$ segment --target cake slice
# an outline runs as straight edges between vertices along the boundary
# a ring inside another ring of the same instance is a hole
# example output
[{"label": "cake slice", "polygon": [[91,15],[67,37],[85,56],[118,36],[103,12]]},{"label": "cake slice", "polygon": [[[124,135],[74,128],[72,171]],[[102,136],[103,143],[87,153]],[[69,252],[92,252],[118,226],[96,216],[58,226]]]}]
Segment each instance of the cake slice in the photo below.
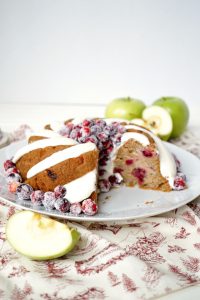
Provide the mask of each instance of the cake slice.
[{"label": "cake slice", "polygon": [[71,203],[80,202],[88,198],[92,199],[93,201],[97,201],[97,180],[98,158],[98,151],[94,143],[79,144],[75,141],[71,139],[60,137],[50,138],[40,137],[41,139],[30,143],[17,151],[12,161],[16,164],[16,168],[18,169],[24,183],[30,185],[35,190],[40,190],[44,192],[54,191],[57,186],[63,186],[67,191],[66,198]]}]

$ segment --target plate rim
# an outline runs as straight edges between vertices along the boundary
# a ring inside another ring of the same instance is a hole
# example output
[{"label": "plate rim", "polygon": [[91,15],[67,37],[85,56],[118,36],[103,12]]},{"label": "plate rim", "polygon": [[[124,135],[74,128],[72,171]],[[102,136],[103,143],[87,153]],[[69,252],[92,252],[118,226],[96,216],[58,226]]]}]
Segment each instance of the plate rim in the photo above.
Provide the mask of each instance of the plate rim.
[{"label": "plate rim", "polygon": [[[15,206],[16,208],[24,210],[28,210],[41,214],[51,217],[52,217],[64,220],[86,222],[109,222],[126,221],[140,219],[148,217],[152,217],[160,215],[171,211],[183,206],[197,198],[200,194],[200,187],[197,195],[194,195],[190,198],[185,200],[178,203],[174,203],[174,205],[167,208],[165,207],[164,206],[163,211],[155,212],[154,213],[150,212],[144,213],[140,215],[136,216],[105,216],[98,216],[98,212],[96,215],[92,216],[83,215],[77,216],[62,213],[45,210],[38,210],[38,208],[33,206],[31,208],[19,203],[5,198],[0,195],[0,200],[5,203],[11,206]],[[168,142],[163,143],[173,151],[173,148],[184,153],[185,154],[190,156],[194,159],[196,159],[199,163],[200,164],[200,159],[192,153],[184,149],[183,149],[176,145]],[[1,156],[1,152],[5,152],[7,148],[11,148],[15,145],[17,144],[21,144],[26,141],[25,140],[21,140],[11,144],[1,149],[0,150],[0,154]]]}]

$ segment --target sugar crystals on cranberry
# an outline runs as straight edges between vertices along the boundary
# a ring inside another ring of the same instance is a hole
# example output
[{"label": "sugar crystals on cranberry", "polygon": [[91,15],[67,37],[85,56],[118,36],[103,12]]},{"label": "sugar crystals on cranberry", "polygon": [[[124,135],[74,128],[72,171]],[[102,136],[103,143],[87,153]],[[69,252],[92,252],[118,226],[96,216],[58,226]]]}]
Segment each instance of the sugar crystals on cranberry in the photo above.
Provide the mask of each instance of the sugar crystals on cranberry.
[{"label": "sugar crystals on cranberry", "polygon": [[43,198],[42,203],[47,210],[51,210],[54,209],[55,201],[56,201],[55,194],[56,193],[52,192],[48,191],[50,192],[45,192],[44,195],[44,200]]},{"label": "sugar crystals on cranberry", "polygon": [[21,184],[17,187],[16,193],[19,200],[30,200],[30,196],[33,191],[33,188],[28,184],[23,183]]},{"label": "sugar crystals on cranberry", "polygon": [[76,203],[72,203],[70,206],[70,213],[76,216],[80,214],[81,214],[82,210],[82,206],[81,206],[80,202],[74,202]]},{"label": "sugar crystals on cranberry", "polygon": [[30,196],[31,202],[36,205],[42,205],[42,201],[44,200],[44,192],[40,190],[36,190],[32,192]]},{"label": "sugar crystals on cranberry", "polygon": [[57,198],[54,204],[54,207],[59,211],[65,213],[69,211],[70,209],[70,203],[67,199],[63,198],[59,198],[58,200]]},{"label": "sugar crystals on cranberry", "polygon": [[92,199],[88,198],[89,199],[85,199],[82,203],[82,210],[86,215],[91,216],[97,213],[98,207],[97,205]]},{"label": "sugar crystals on cranberry", "polygon": [[61,198],[63,198],[66,194],[67,191],[65,187],[61,185],[57,185],[59,186],[55,187],[54,191],[55,197],[56,199]]},{"label": "sugar crystals on cranberry", "polygon": [[18,173],[13,173],[13,172],[9,174],[6,178],[6,182],[9,184],[13,182],[22,182],[22,178],[21,177]]},{"label": "sugar crystals on cranberry", "polygon": [[15,167],[15,163],[12,162],[12,160],[6,160],[4,163],[4,168],[6,172],[9,168],[11,168]]}]

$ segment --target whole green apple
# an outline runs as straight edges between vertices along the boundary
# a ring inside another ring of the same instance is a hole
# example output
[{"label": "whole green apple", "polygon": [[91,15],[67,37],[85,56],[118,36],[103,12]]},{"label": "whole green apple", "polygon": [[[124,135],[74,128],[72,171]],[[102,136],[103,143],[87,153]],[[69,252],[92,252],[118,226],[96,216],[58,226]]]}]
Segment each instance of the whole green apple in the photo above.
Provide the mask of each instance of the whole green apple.
[{"label": "whole green apple", "polygon": [[177,97],[162,97],[154,102],[153,105],[155,105],[160,106],[164,108],[170,113],[173,123],[173,128],[172,133],[170,138],[175,138],[180,136],[184,131],[185,130],[189,120],[189,111],[188,107],[185,102],[181,99]]},{"label": "whole green apple", "polygon": [[118,118],[122,119],[131,120],[135,118],[140,118],[145,107],[146,107],[143,101],[136,99],[131,98],[129,97],[125,97],[127,98],[122,98],[116,99],[112,101],[107,105],[105,113],[105,117],[108,118]]}]

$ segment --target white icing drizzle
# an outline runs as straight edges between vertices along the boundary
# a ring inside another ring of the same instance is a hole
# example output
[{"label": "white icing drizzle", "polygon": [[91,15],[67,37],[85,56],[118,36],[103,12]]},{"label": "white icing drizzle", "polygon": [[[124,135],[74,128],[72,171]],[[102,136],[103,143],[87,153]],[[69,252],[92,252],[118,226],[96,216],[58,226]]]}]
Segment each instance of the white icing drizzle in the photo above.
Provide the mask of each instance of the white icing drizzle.
[{"label": "white icing drizzle", "polygon": [[65,124],[64,125],[65,121],[54,121],[49,124],[51,129],[54,131],[58,132]]},{"label": "white icing drizzle", "polygon": [[64,149],[53,154],[41,161],[35,165],[30,169],[29,170],[27,174],[27,178],[30,178],[43,171],[67,159],[68,159],[80,156],[80,155],[90,151],[92,151],[96,149],[96,145],[93,143],[89,142],[84,144],[79,144],[73,147],[70,147],[66,149]]},{"label": "white icing drizzle", "polygon": [[148,137],[146,135],[136,132],[125,132],[122,136],[121,140],[122,144],[121,146],[120,144],[120,147],[127,141],[130,139],[133,139],[137,141],[143,145],[144,146],[146,146],[150,144]]},{"label": "white icing drizzle", "polygon": [[58,133],[52,130],[43,129],[43,130],[38,131],[34,132],[30,132],[27,136],[27,139],[33,136],[45,137],[49,138],[56,137],[61,137]]},{"label": "white icing drizzle", "polygon": [[79,202],[89,197],[96,189],[96,179],[97,174],[96,169],[95,169],[91,171],[77,179],[74,180],[69,183],[65,184],[64,186],[67,190],[66,198],[70,203]]},{"label": "white icing drizzle", "polygon": [[148,134],[152,137],[155,142],[157,146],[160,157],[160,171],[163,177],[165,177],[168,181],[170,186],[173,187],[174,187],[174,180],[177,172],[176,168],[176,164],[174,159],[172,155],[164,145],[162,141],[156,136],[151,132],[139,126],[135,125],[126,125],[125,128],[128,129],[133,129],[142,131]]},{"label": "white icing drizzle", "polygon": [[27,145],[18,150],[15,155],[12,161],[15,163],[24,155],[29,152],[40,148],[44,148],[50,146],[69,145],[76,145],[77,143],[76,141],[72,139],[66,138],[60,136],[60,137],[45,139],[38,140]]}]

